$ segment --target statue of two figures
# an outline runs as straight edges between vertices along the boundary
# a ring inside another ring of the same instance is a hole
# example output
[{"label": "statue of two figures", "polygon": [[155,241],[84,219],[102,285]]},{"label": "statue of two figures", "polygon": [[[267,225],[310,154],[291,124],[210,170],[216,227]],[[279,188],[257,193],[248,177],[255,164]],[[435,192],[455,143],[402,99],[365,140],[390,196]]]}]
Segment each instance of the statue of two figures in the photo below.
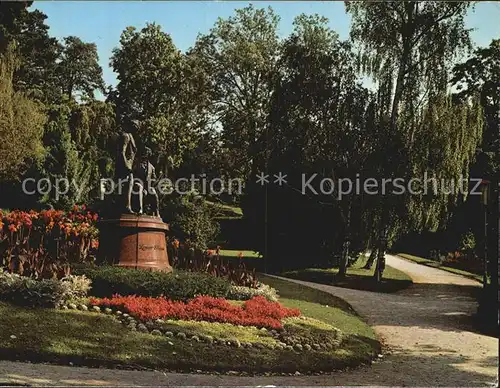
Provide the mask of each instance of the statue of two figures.
[{"label": "statue of two figures", "polygon": [[[151,216],[160,217],[159,210],[159,200],[157,192],[154,186],[157,178],[155,168],[150,161],[152,154],[152,150],[145,146],[144,151],[136,163],[136,155],[138,150],[133,136],[130,131],[125,130],[120,135],[118,146],[116,162],[116,176],[118,184],[121,190],[120,193],[121,204],[125,213],[134,214],[144,214],[144,199],[151,204]],[[139,202],[139,210],[135,213],[132,208],[132,195],[137,193]]]}]

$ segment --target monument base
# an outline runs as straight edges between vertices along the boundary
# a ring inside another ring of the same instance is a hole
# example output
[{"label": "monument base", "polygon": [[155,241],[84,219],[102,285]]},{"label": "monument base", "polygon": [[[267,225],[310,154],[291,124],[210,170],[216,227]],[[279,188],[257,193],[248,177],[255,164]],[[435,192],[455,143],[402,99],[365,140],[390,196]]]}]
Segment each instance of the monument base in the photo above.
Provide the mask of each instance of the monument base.
[{"label": "monument base", "polygon": [[99,257],[99,261],[106,263],[124,267],[169,272],[173,270],[169,263],[166,242],[166,233],[169,229],[168,224],[164,223],[161,218],[144,215],[122,214],[119,218],[99,221],[98,226],[100,232]]}]

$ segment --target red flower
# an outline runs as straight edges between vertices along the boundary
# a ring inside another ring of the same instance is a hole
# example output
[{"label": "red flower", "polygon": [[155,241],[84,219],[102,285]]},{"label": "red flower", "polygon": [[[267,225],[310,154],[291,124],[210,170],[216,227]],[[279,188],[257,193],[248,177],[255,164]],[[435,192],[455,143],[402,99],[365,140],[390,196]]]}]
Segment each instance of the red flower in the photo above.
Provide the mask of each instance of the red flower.
[{"label": "red flower", "polygon": [[300,311],[296,309],[289,309],[276,302],[269,302],[263,297],[257,297],[245,302],[243,306],[233,305],[223,298],[215,298],[207,296],[199,296],[186,303],[168,300],[164,298],[157,298],[130,296],[121,297],[115,294],[112,298],[96,299],[91,299],[90,303],[94,305],[113,307],[126,311],[142,320],[148,320],[162,318],[216,322],[223,322],[240,325],[273,328],[282,328],[281,319],[287,317],[300,315]]}]

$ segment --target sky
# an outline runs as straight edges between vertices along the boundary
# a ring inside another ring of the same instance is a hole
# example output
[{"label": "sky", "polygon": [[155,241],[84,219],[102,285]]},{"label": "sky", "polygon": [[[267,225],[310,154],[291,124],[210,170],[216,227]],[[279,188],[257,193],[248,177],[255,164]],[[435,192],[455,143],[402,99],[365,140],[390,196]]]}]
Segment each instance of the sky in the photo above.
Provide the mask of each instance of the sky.
[{"label": "sky", "polygon": [[[105,82],[112,85],[116,85],[116,76],[108,64],[113,48],[118,46],[121,32],[128,26],[143,28],[147,22],[154,22],[160,25],[165,32],[169,33],[178,48],[184,51],[193,45],[199,33],[206,33],[214,24],[218,17],[226,18],[234,14],[235,9],[247,6],[251,2],[241,1],[211,1],[35,1],[32,7],[44,12],[48,17],[46,22],[50,27],[50,35],[60,39],[74,34],[86,42],[96,43]],[[284,37],[291,32],[294,18],[302,13],[309,14],[316,13],[327,17],[331,28],[339,34],[340,39],[346,39],[349,33],[350,17],[346,14],[344,3],[340,1],[257,1],[252,3],[259,8],[271,6],[280,17],[279,34]],[[479,46],[486,46],[495,38],[500,38],[500,3],[492,2],[482,2],[477,4],[474,11],[470,11],[466,21],[467,27],[473,29],[471,34],[474,42]]]}]

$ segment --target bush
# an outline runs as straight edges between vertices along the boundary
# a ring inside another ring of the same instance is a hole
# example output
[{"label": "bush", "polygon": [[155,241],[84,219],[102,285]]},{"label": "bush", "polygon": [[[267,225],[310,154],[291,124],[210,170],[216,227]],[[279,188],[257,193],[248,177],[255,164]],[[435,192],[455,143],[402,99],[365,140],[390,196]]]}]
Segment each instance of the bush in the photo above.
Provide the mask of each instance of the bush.
[{"label": "bush", "polygon": [[0,273],[0,300],[7,301],[21,306],[38,307],[59,307],[67,303],[86,297],[87,293],[90,288],[90,280],[82,276],[70,276],[60,280],[54,279],[49,279],[37,280],[15,274],[5,273]]},{"label": "bush", "polygon": [[208,245],[214,242],[219,232],[219,224],[214,218],[215,214],[213,208],[208,205],[203,198],[198,198],[192,195],[187,195],[179,198],[172,199],[162,213],[166,219],[170,220],[170,227],[173,234],[180,238],[194,248],[198,250],[202,250],[207,249]]},{"label": "bush", "polygon": [[174,300],[186,300],[191,299],[199,295],[207,295],[215,297],[226,297],[230,288],[230,283],[227,279],[215,277],[204,273],[188,272],[177,271],[173,273],[156,272],[109,266],[79,269],[74,272],[86,275],[92,280],[92,284],[91,295],[99,297],[110,297],[115,294],[124,295],[135,295],[149,297],[157,297],[164,296]]},{"label": "bush", "polygon": [[277,290],[268,285],[260,283],[257,288],[246,287],[242,286],[238,286],[232,285],[229,291],[228,299],[237,300],[247,300],[251,299],[256,296],[260,296],[264,297],[269,301],[277,302],[278,298]]},{"label": "bush", "polygon": [[242,306],[234,305],[222,298],[216,298],[205,296],[199,296],[186,303],[168,300],[164,298],[153,298],[130,296],[123,297],[117,295],[110,299],[91,299],[90,303],[94,305],[119,308],[133,315],[142,320],[149,320],[171,318],[175,319],[203,321],[236,324],[246,326],[266,327],[275,329],[282,328],[281,319],[300,315],[300,311],[296,309],[289,309],[276,302],[271,302],[260,296],[255,297],[245,302]]}]

